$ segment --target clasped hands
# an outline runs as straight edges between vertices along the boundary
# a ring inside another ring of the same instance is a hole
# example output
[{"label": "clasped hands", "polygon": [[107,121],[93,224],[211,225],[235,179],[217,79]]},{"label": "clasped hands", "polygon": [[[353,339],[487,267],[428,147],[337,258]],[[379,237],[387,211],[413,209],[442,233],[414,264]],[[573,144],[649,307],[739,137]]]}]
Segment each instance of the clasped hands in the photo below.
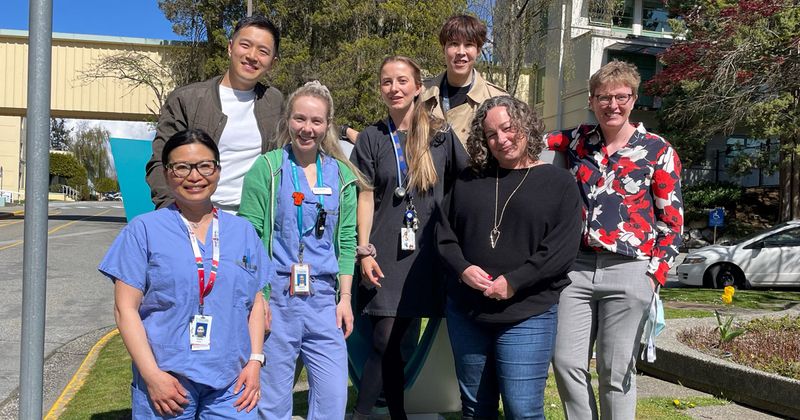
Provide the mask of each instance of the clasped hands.
[{"label": "clasped hands", "polygon": [[475,265],[471,265],[464,270],[460,275],[461,281],[474,289],[481,291],[485,297],[497,300],[505,300],[511,298],[515,292],[503,275],[500,276],[495,279],[481,268]]}]

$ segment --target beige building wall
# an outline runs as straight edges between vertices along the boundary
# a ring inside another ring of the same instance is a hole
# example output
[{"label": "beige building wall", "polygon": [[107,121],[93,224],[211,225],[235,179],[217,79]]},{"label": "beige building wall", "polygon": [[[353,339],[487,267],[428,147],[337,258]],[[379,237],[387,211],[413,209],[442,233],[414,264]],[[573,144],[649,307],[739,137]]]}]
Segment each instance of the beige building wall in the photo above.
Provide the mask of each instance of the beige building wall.
[{"label": "beige building wall", "polygon": [[[169,41],[135,38],[113,37],[54,33],[52,41],[51,84],[51,116],[62,118],[144,121],[152,115],[150,110],[159,111],[155,93],[149,88],[144,86],[134,88],[129,84],[115,78],[105,78],[86,81],[80,76],[107,57],[123,53],[136,52],[145,54],[155,63],[161,63],[167,50],[174,47]],[[23,194],[24,180],[20,182],[20,173],[25,171],[20,150],[22,138],[22,118],[27,114],[28,36],[26,31],[0,29],[0,163],[3,167],[3,189]],[[167,93],[173,87],[167,86]]]},{"label": "beige building wall", "polygon": [[[81,78],[82,74],[109,56],[129,52],[137,52],[145,54],[156,63],[162,63],[164,52],[170,47],[168,41],[115,37],[63,34],[54,34],[52,44],[51,108],[54,117],[127,120],[142,120],[150,114],[148,107],[157,110],[156,94],[146,86],[133,88],[125,82],[114,78],[107,78],[85,81]],[[0,30],[0,114],[24,115],[27,101],[28,44],[26,31]]]},{"label": "beige building wall", "polygon": [[[536,106],[541,107],[543,119],[549,131],[559,128],[567,129],[586,122],[591,123],[595,122],[594,114],[588,109],[588,80],[608,59],[609,51],[616,45],[658,45],[660,40],[670,40],[672,35],[649,33],[644,37],[641,22],[641,1],[635,2],[635,7],[639,12],[635,14],[632,28],[605,27],[593,25],[589,19],[589,11],[591,0],[576,0],[569,2],[565,0],[551,3],[548,15],[548,34],[546,46],[544,89],[544,104]],[[631,120],[644,122],[646,127],[653,127],[655,122],[655,112],[634,110]],[[561,79],[559,73],[560,65],[562,70]],[[562,28],[562,13],[564,23]]]},{"label": "beige building wall", "polygon": [[20,153],[20,141],[22,129],[22,117],[0,116],[0,165],[3,169],[2,183],[0,190],[5,191],[11,191],[15,192],[19,190],[20,175],[19,171],[21,158]]}]

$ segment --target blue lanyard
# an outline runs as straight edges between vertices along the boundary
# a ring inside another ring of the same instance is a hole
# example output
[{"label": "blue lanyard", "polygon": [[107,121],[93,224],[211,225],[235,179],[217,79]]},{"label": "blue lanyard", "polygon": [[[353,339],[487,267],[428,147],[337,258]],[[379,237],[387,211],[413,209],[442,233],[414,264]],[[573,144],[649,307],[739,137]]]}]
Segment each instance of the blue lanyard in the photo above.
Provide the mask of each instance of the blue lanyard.
[{"label": "blue lanyard", "polygon": [[[450,109],[450,102],[449,93],[447,90],[447,78],[445,73],[440,88],[442,106],[443,114],[445,114],[445,120],[446,118],[446,114]],[[470,91],[475,80],[475,71],[477,70],[473,69],[472,79],[468,87],[467,92]]]},{"label": "blue lanyard", "polygon": [[[294,160],[293,154],[290,151],[289,156],[289,160],[292,171],[292,181],[295,192],[301,192],[297,171],[297,166]],[[297,206],[297,222],[300,242],[302,242],[302,238],[304,234],[303,227],[303,219],[302,202],[301,205]],[[320,155],[318,152],[316,157],[317,179],[316,187],[323,187],[324,185]],[[324,207],[324,195],[317,195],[319,205]],[[307,231],[311,231],[310,227]]]},{"label": "blue lanyard", "polygon": [[388,117],[388,124],[390,131],[390,136],[393,142],[394,146],[396,161],[397,171],[398,187],[402,187],[404,183],[404,179],[408,171],[402,147],[394,124],[391,117]]}]

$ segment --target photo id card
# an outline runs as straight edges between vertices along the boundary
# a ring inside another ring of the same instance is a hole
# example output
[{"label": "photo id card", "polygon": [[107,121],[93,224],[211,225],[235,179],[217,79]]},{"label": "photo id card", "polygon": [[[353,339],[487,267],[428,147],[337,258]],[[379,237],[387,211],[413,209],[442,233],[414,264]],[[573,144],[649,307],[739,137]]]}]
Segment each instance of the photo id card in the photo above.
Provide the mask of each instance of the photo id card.
[{"label": "photo id card", "polygon": [[401,229],[401,250],[411,251],[415,250],[416,246],[415,245],[416,240],[415,239],[415,233],[413,228],[405,227]]},{"label": "photo id card", "polygon": [[318,187],[316,186],[312,188],[312,193],[316,195],[332,195],[332,188],[328,186]]},{"label": "photo id card", "polygon": [[310,294],[310,268],[308,264],[292,264],[291,274],[290,293],[292,295],[306,295]]},{"label": "photo id card", "polygon": [[200,350],[210,350],[210,345],[212,316],[194,315],[190,323],[189,331],[191,348],[193,351]]}]

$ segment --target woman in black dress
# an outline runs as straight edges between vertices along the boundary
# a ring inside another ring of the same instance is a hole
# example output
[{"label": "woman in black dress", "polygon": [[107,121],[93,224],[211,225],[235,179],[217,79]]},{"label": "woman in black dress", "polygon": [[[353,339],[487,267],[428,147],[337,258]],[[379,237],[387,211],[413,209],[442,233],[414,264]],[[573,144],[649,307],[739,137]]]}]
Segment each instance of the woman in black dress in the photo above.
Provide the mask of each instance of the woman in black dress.
[{"label": "woman in black dress", "polygon": [[438,267],[438,258],[434,239],[435,209],[461,169],[466,166],[466,152],[445,122],[432,116],[429,109],[417,104],[416,98],[423,89],[419,65],[407,57],[396,56],[385,58],[380,68],[380,95],[388,110],[388,117],[368,127],[360,133],[351,160],[374,187],[374,191],[360,191],[358,202],[358,257],[361,279],[356,298],[358,308],[370,317],[372,332],[372,345],[364,368],[353,419],[367,418],[379,394],[383,390],[392,419],[406,419],[403,405],[404,369],[400,344],[411,323],[418,317],[441,317],[443,313],[444,287]]}]

